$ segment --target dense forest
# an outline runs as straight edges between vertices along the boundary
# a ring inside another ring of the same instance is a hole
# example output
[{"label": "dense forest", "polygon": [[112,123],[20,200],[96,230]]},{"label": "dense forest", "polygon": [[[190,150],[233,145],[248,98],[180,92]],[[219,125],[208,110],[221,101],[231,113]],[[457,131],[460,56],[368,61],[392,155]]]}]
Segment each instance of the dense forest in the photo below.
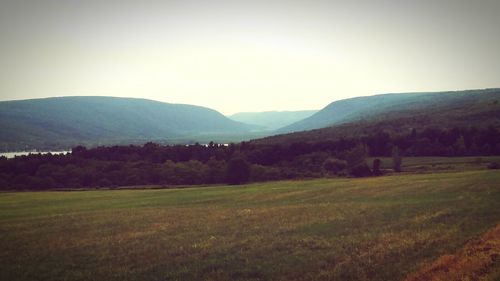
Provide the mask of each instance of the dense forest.
[{"label": "dense forest", "polygon": [[449,156],[475,156],[500,155],[500,131],[492,126],[486,128],[471,127],[446,129],[428,128],[421,130],[412,130],[404,134],[396,134],[383,131],[357,138],[343,138],[333,141],[299,142],[284,144],[260,144],[248,142],[226,145],[211,143],[207,145],[159,145],[151,142],[141,145],[99,147],[88,149],[82,146],[74,147],[71,153],[65,155],[35,154],[8,159],[4,157],[0,158],[0,189],[34,189],[131,186],[140,185],[185,185],[222,183],[237,184],[247,182],[328,176],[366,176],[382,174],[375,163],[371,169],[365,161],[365,157]]}]

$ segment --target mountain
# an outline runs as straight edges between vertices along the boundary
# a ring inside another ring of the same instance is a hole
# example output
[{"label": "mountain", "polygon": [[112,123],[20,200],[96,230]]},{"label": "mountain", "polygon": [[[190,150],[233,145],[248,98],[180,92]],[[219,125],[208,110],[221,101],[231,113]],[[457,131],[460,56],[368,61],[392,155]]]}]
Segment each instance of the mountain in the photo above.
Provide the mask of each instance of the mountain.
[{"label": "mountain", "polygon": [[500,129],[500,89],[486,89],[482,90],[474,90],[446,92],[388,94],[347,99],[334,102],[310,117],[278,130],[282,132],[292,132],[256,140],[255,143],[289,143],[303,141],[332,140],[343,138],[356,137],[383,131],[396,134],[407,133],[414,129],[421,130],[428,128],[450,129],[456,127],[468,128],[473,127],[484,127],[493,126]]},{"label": "mountain", "polygon": [[181,104],[173,104],[143,99],[107,97],[59,97],[51,98],[0,102],[0,149],[4,150],[61,147],[66,147],[77,144],[85,144],[89,145],[142,142],[179,138],[195,137],[201,135],[244,134],[254,129],[252,126],[231,120],[214,110],[204,107]]},{"label": "mountain", "polygon": [[381,114],[394,111],[416,110],[420,110],[444,107],[451,105],[463,105],[472,103],[478,98],[482,99],[497,98],[500,92],[500,89],[486,89],[482,90],[453,91],[445,92],[409,93],[386,94],[346,99],[333,102],[315,114],[309,117],[279,129],[278,132],[283,133],[293,132],[316,129],[364,119]]},{"label": "mountain", "polygon": [[286,126],[310,116],[317,112],[317,110],[304,110],[302,111],[276,111],[254,112],[243,112],[234,114],[228,117],[233,120],[245,123],[250,124],[258,125],[266,130],[275,130],[282,127]]}]

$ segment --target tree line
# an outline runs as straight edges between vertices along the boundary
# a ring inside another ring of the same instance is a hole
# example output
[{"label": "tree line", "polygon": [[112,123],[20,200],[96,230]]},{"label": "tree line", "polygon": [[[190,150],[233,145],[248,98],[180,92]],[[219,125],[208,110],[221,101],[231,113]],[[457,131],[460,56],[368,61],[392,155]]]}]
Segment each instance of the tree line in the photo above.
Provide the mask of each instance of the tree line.
[{"label": "tree line", "polygon": [[470,127],[449,129],[429,128],[419,131],[413,129],[406,133],[392,134],[384,131],[353,138],[343,138],[333,141],[316,141],[269,145],[250,142],[226,145],[216,143],[187,145],[161,145],[153,143],[147,143],[143,145],[107,146],[88,148],[81,146],[74,147],[68,155],[34,154],[8,159],[4,157],[0,158],[0,189],[37,189],[60,188],[107,187],[146,185],[188,185],[228,183],[233,184],[273,180],[320,177],[329,175],[340,176],[363,176],[380,175],[380,161],[375,161],[370,168],[366,162],[365,157],[394,157],[394,171],[401,169],[401,157],[412,156],[475,156],[500,155],[500,132],[495,127],[481,128]]}]

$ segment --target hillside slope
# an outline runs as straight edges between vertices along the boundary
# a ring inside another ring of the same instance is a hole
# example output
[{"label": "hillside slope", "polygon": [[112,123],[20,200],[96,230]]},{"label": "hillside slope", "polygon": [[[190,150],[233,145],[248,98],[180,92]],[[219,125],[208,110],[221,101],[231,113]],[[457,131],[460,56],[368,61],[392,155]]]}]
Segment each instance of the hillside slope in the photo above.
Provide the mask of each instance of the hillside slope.
[{"label": "hillside slope", "polygon": [[386,94],[346,99],[333,102],[315,114],[305,119],[280,129],[276,132],[285,133],[316,129],[337,125],[349,122],[362,120],[390,112],[403,111],[408,111],[431,110],[446,107],[465,107],[478,102],[494,100],[498,99],[500,95],[500,89],[486,89],[482,90],[453,91],[447,92],[411,93]]},{"label": "hillside slope", "polygon": [[0,149],[35,148],[79,144],[103,144],[124,143],[130,141],[144,141],[204,134],[210,134],[243,133],[251,130],[251,126],[231,120],[214,110],[198,106],[179,104],[172,104],[143,99],[104,97],[62,97],[56,98],[38,99],[0,102]]},{"label": "hillside slope", "polygon": [[492,126],[500,129],[500,89],[490,89],[455,92],[405,94],[393,94],[354,98],[335,102],[311,117],[283,129],[285,132],[294,128],[314,128],[331,121],[333,125],[324,128],[277,135],[253,141],[257,143],[289,143],[303,141],[309,142],[316,141],[333,140],[343,138],[357,137],[384,131],[395,134],[408,133],[413,129],[420,130],[431,128],[447,129],[457,127],[474,127],[478,128]]},{"label": "hillside slope", "polygon": [[254,112],[242,112],[234,114],[228,117],[233,120],[249,124],[252,124],[260,126],[267,130],[275,130],[280,128],[291,124],[311,116],[318,111],[316,110],[305,110],[301,111],[276,111]]}]

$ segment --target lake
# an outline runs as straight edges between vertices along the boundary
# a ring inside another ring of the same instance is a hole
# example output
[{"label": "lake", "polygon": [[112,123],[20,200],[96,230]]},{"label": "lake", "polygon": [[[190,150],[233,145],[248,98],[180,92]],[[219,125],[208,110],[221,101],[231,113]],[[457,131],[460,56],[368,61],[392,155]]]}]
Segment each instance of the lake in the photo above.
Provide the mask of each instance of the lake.
[{"label": "lake", "polygon": [[13,158],[16,156],[20,156],[32,154],[45,154],[49,153],[54,154],[64,154],[72,152],[70,151],[21,151],[19,152],[8,152],[0,153],[0,157],[5,156],[3,157],[9,158]]}]

